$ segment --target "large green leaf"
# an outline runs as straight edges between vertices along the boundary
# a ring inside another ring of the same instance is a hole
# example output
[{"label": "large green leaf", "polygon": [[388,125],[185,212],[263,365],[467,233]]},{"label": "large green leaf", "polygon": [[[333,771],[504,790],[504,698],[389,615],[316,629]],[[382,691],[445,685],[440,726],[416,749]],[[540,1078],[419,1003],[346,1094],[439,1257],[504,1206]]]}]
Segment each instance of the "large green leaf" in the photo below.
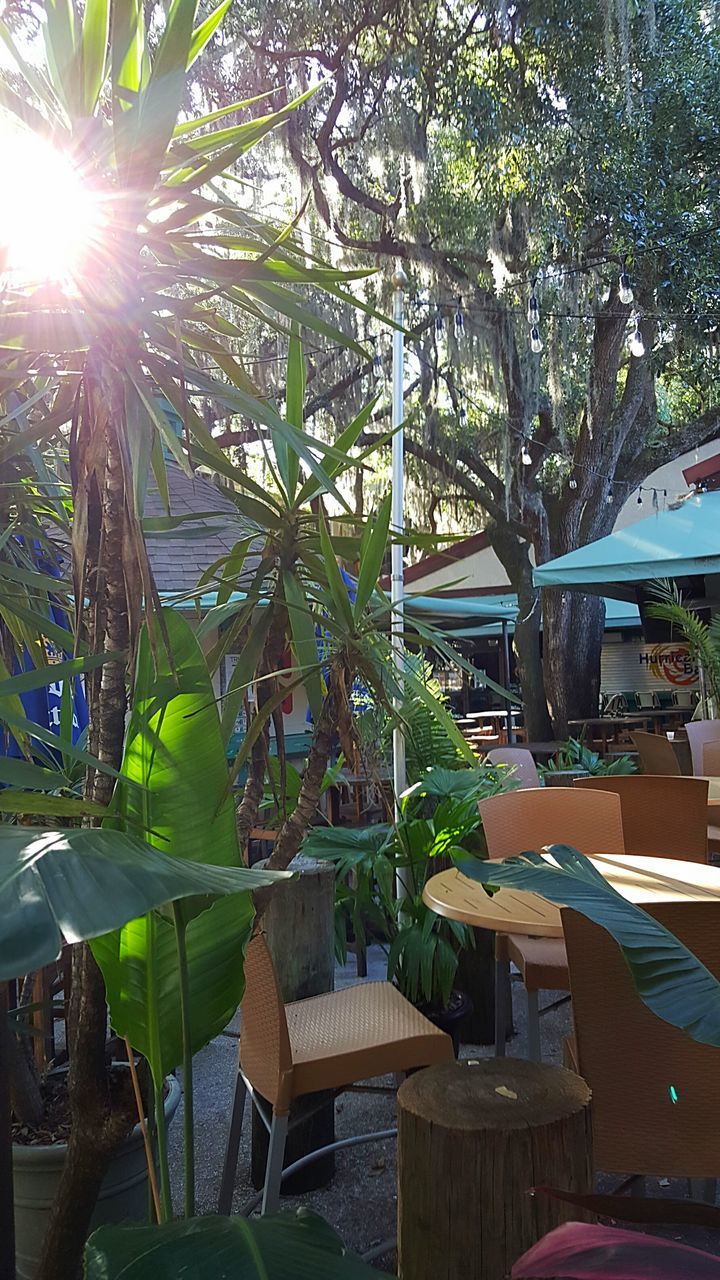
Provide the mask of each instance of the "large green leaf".
[{"label": "large green leaf", "polygon": [[[461,862],[460,869],[464,874],[487,885],[532,890],[552,902],[573,908],[608,931],[617,942],[629,967],[640,998],[655,1014],[701,1043],[720,1046],[720,983],[698,959],[662,925],[640,907],[628,901],[610,885],[589,859],[568,846],[554,845],[549,849],[556,866],[539,853],[529,852],[502,862]],[[634,868],[635,878],[642,878],[642,868]]]},{"label": "large green leaf", "polygon": [[171,858],[134,835],[107,829],[50,831],[39,828],[0,824],[0,980],[8,980],[53,962],[59,954],[63,940],[70,942],[93,938],[167,902],[201,894],[235,894],[271,882],[272,875],[247,869],[196,865]]},{"label": "large green leaf", "polygon": [[318,649],[314,618],[308,607],[306,596],[295,574],[289,570],[285,570],[282,576],[294,651],[298,667],[305,672],[305,685],[311,712],[316,722],[321,713],[323,698],[320,670],[318,663]]},{"label": "large green leaf", "polygon": [[94,112],[106,75],[110,9],[110,0],[86,0],[82,25],[81,44],[84,108],[85,113],[88,117]]},{"label": "large green leaf", "polygon": [[[129,822],[143,824],[150,841],[187,865],[210,863],[240,868],[234,808],[214,691],[203,654],[189,625],[177,611],[163,610],[173,661],[161,648],[154,661],[147,630],[140,636],[134,708],[129,727],[122,773],[141,787],[118,788],[118,813]],[[165,916],[154,914],[92,944],[105,980],[113,1026],[147,1057],[157,1082],[182,1060],[182,1030],[178,963],[173,925]],[[243,958],[254,914],[248,894],[212,903],[204,898],[186,907],[191,1044],[194,1053],[226,1025],[241,999],[244,987]],[[195,867],[201,879],[204,867]]]},{"label": "large green leaf", "polygon": [[346,1254],[339,1239],[327,1224],[305,1209],[295,1214],[286,1213],[255,1219],[241,1217],[204,1217],[149,1227],[104,1226],[94,1232],[86,1247],[85,1280],[177,1280],[181,1276],[196,1276],[206,1280],[369,1280],[379,1274],[356,1256]]},{"label": "large green leaf", "polygon": [[387,546],[392,500],[392,493],[389,492],[381,504],[375,521],[367,523],[362,538],[360,554],[360,568],[356,590],[355,613],[356,620],[360,618],[376,588]]}]

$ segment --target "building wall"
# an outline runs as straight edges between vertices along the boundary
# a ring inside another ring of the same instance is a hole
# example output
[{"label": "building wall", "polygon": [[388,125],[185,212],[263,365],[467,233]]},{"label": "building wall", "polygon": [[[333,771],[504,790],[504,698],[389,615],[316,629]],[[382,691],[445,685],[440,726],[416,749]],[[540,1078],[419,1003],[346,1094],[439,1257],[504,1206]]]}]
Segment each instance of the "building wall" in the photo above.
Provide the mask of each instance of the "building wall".
[{"label": "building wall", "polygon": [[[654,487],[660,491],[659,495],[660,509],[663,505],[662,490],[667,489],[669,502],[676,497],[687,492],[688,486],[682,474],[684,469],[715,455],[720,451],[719,441],[713,441],[689,452],[653,472],[644,483],[644,487],[650,488]],[[641,505],[637,503],[638,490],[633,490],[621,510],[615,525],[615,529],[626,527],[652,514],[652,493],[642,493],[643,501]]]},{"label": "building wall", "polygon": [[675,643],[648,644],[639,636],[628,637],[617,632],[605,634],[601,655],[601,691],[609,695],[625,692],[651,692],[699,689],[698,667],[692,662],[687,645]]},{"label": "building wall", "polygon": [[468,556],[464,559],[442,567],[407,584],[406,588],[408,592],[417,593],[444,588],[457,590],[461,594],[463,589],[491,588],[496,587],[500,590],[508,589],[507,575],[492,547],[487,547]]}]

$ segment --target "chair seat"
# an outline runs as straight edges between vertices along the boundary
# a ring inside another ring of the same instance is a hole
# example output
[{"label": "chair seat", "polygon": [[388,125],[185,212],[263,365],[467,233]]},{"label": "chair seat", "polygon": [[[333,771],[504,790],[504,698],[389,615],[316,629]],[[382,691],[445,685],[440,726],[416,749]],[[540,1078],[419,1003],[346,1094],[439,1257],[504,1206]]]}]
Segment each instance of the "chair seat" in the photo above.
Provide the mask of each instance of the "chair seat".
[{"label": "chair seat", "polygon": [[562,938],[534,938],[521,935],[509,935],[507,939],[508,953],[510,959],[521,973],[527,991],[553,990],[569,990],[569,979],[566,949]]},{"label": "chair seat", "polygon": [[339,991],[287,1004],[285,1010],[292,1051],[292,1097],[320,1090],[337,1088],[377,1076],[431,1065],[453,1058],[451,1038],[431,1023],[388,982],[365,982]]}]

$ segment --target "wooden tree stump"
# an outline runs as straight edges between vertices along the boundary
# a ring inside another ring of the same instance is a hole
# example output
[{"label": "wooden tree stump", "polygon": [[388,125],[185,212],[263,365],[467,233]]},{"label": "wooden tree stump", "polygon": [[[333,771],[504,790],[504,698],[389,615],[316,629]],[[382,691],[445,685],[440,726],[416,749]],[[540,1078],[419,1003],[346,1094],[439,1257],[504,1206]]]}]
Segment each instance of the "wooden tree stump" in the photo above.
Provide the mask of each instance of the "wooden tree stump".
[{"label": "wooden tree stump", "polygon": [[[283,999],[286,1003],[332,991],[334,984],[334,923],[335,871],[332,863],[297,855],[289,865],[296,877],[276,886],[263,918],[263,927],[276,971]],[[334,1142],[334,1094],[328,1091],[296,1100],[291,1107],[291,1126],[286,1145],[284,1168],[316,1148]],[[333,1177],[335,1166],[334,1153],[329,1153],[287,1178],[282,1185],[282,1195],[296,1195],[325,1186]],[[256,1190],[263,1186],[268,1146],[267,1131],[253,1107],[251,1177]]]},{"label": "wooden tree stump", "polygon": [[417,1073],[404,1080],[398,1093],[398,1275],[403,1280],[504,1280],[520,1255],[555,1225],[579,1217],[577,1210],[544,1196],[527,1194],[534,1185],[547,1185],[577,1192],[591,1191],[591,1153],[590,1090],[581,1078],[563,1068],[516,1059],[490,1059],[477,1062],[448,1062]]}]

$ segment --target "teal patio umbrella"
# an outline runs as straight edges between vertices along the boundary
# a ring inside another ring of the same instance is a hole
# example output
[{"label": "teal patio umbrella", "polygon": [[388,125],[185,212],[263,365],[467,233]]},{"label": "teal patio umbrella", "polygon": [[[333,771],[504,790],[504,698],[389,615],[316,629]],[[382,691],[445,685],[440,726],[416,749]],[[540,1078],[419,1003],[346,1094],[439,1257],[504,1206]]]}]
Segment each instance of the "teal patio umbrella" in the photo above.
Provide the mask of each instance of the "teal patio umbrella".
[{"label": "teal patio umbrella", "polygon": [[693,495],[679,505],[648,517],[537,567],[533,573],[535,585],[539,587],[561,587],[633,601],[649,582],[659,579],[691,579],[720,573],[720,491]]}]

